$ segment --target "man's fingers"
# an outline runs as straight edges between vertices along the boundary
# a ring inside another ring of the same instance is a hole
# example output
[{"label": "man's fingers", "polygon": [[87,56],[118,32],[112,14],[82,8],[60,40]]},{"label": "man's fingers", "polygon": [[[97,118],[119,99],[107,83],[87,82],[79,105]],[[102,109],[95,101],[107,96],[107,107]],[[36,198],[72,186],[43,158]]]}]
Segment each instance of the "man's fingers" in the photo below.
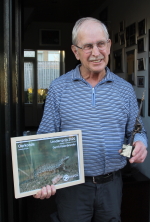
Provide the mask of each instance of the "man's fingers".
[{"label": "man's fingers", "polygon": [[41,196],[41,191],[40,191],[34,195],[32,196],[35,198],[39,199]]},{"label": "man's fingers", "polygon": [[46,187],[43,187],[41,191],[41,195],[40,199],[42,199],[42,200],[46,198],[47,196],[47,191]]},{"label": "man's fingers", "polygon": [[51,195],[55,195],[56,191],[56,187],[53,185],[51,185]]},{"label": "man's fingers", "polygon": [[44,199],[46,198],[47,199],[51,197],[51,195],[55,195],[56,191],[56,189],[54,185],[49,186],[51,185],[47,185],[47,186],[42,188],[39,192],[36,193],[38,194],[33,195],[34,198],[43,200]]},{"label": "man's fingers", "polygon": [[47,192],[46,199],[50,198],[52,194],[51,187],[52,186],[48,185],[47,184],[46,189]]},{"label": "man's fingers", "polygon": [[144,162],[145,159],[147,155],[147,150],[145,149],[143,150],[138,151],[140,152],[133,151],[132,155],[134,156],[129,160],[130,163],[137,162],[135,163],[140,163]]}]

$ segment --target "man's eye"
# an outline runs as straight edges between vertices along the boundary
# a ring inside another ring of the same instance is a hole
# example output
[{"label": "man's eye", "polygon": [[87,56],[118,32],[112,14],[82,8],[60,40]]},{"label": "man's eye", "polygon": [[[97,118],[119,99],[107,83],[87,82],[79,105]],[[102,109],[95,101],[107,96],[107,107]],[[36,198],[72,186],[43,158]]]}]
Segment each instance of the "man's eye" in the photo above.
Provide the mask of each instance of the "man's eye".
[{"label": "man's eye", "polygon": [[92,45],[90,44],[86,44],[88,45],[84,45],[84,49],[91,49],[92,47]]},{"label": "man's eye", "polygon": [[105,45],[105,42],[102,41],[97,44],[99,48],[100,47],[101,47]]}]

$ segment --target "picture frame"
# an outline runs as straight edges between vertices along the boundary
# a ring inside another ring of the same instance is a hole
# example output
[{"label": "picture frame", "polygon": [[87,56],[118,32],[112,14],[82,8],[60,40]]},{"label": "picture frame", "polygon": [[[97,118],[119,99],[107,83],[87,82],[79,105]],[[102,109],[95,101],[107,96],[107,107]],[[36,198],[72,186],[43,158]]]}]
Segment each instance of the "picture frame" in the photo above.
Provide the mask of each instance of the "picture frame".
[{"label": "picture frame", "polygon": [[141,58],[137,59],[137,69],[138,71],[142,71],[145,70],[145,59],[144,58]]},{"label": "picture frame", "polygon": [[125,31],[124,30],[125,26],[124,21],[121,21],[119,25],[119,32]]},{"label": "picture frame", "polygon": [[145,86],[145,77],[143,76],[137,76],[137,87],[139,87],[144,88]]},{"label": "picture frame", "polygon": [[141,38],[137,40],[137,52],[140,53],[141,53],[145,51],[145,38]]},{"label": "picture frame", "polygon": [[138,22],[138,36],[141,36],[146,34],[146,19],[144,19]]},{"label": "picture frame", "polygon": [[126,27],[126,38],[125,36],[126,42],[126,47],[129,47],[134,45],[137,44],[136,31],[136,23],[131,24],[130,26]]},{"label": "picture frame", "polygon": [[84,183],[84,170],[83,157],[82,138],[82,134],[81,130],[76,130],[70,131],[63,132],[42,134],[26,136],[17,137],[11,138],[11,146],[12,156],[13,172],[14,184],[15,198],[19,198],[36,194],[40,189],[48,184],[55,184],[57,190],[58,189],[82,183]]},{"label": "picture frame", "polygon": [[123,71],[123,56],[122,49],[118,49],[120,50],[117,50],[113,52],[114,58],[114,73],[122,73]]},{"label": "picture frame", "polygon": [[137,60],[135,60],[136,54],[136,49],[134,49],[132,50],[126,51],[126,80],[133,85],[137,84],[136,83],[135,74],[136,65],[135,61]]},{"label": "picture frame", "polygon": [[61,43],[60,42],[61,39],[60,34],[60,30],[52,29],[40,29],[39,32],[39,42],[40,46],[60,46]]}]

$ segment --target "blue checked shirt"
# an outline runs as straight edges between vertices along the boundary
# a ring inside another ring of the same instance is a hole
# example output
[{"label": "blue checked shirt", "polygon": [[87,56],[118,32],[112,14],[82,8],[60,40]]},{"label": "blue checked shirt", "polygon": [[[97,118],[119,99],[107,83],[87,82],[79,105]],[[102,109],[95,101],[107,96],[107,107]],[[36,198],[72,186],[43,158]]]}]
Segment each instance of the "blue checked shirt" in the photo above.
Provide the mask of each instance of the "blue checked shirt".
[{"label": "blue checked shirt", "polygon": [[[93,89],[90,84],[83,79],[79,70],[79,65],[75,69],[61,76],[53,81],[50,87],[46,101],[43,117],[38,130],[39,134],[82,129],[83,148],[85,175],[88,176],[94,176],[108,173],[123,168],[126,164],[126,158],[119,154],[118,150],[121,149],[124,142],[125,136],[129,141],[138,113],[138,109],[137,100],[133,88],[130,83],[127,82],[113,73],[106,67],[107,74]],[[134,141],[141,140],[147,147],[147,138],[145,130],[141,121],[142,127],[142,132],[137,134],[134,139]]]}]

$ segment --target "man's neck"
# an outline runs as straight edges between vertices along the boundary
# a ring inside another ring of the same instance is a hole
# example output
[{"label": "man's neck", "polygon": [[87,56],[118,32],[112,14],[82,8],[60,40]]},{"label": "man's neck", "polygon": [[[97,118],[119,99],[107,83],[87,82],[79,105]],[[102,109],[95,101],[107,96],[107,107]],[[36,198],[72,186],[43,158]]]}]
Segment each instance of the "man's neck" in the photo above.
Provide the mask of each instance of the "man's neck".
[{"label": "man's neck", "polygon": [[80,68],[80,72],[83,78],[84,79],[89,83],[90,83],[91,86],[94,87],[105,77],[106,73],[106,72],[104,69],[103,71],[99,73],[89,72],[84,72],[82,69],[82,65]]}]

